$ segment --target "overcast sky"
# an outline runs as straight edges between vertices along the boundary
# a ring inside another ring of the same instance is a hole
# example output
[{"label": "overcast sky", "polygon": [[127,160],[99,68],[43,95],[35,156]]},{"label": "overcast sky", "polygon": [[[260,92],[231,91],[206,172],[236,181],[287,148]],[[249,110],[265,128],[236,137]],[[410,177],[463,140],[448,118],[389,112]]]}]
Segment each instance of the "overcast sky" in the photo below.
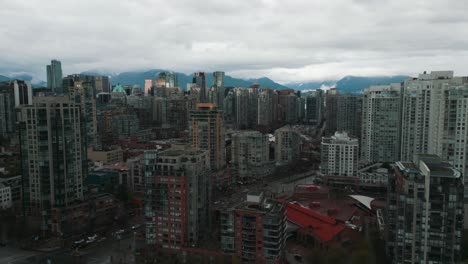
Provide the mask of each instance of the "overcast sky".
[{"label": "overcast sky", "polygon": [[146,0],[0,0],[0,74],[10,75],[16,72],[27,72],[40,79],[45,79],[45,65],[55,58],[61,61],[64,74],[78,73],[87,70],[97,70],[115,72],[159,68],[185,72],[222,70],[233,76],[245,78],[266,76],[282,83],[341,78],[346,75],[389,75],[402,74],[415,75],[425,70],[455,70],[456,75],[468,75],[468,17],[466,13],[468,6],[465,0],[442,1],[424,0],[400,1],[362,0],[324,1],[312,0],[297,1],[293,0],[216,0],[166,1]]}]

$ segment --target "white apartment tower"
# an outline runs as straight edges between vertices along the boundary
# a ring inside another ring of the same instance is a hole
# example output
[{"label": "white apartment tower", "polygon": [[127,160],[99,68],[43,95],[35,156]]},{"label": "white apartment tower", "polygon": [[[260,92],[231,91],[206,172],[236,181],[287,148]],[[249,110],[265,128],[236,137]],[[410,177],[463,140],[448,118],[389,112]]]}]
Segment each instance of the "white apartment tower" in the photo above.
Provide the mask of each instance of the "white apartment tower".
[{"label": "white apartment tower", "polygon": [[462,175],[468,175],[468,159],[467,155],[468,151],[468,132],[467,128],[468,120],[468,77],[453,77],[453,71],[432,71],[434,72],[420,74],[419,77],[405,81],[402,102],[401,159],[407,161],[412,160],[413,156],[420,153],[428,153],[437,155],[443,159],[452,163],[454,168],[462,172]]},{"label": "white apartment tower", "polygon": [[358,164],[358,155],[359,157],[358,148],[358,139],[350,137],[346,132],[335,132],[334,136],[322,138],[321,147],[321,161],[320,170],[322,175],[329,176],[356,176]]}]

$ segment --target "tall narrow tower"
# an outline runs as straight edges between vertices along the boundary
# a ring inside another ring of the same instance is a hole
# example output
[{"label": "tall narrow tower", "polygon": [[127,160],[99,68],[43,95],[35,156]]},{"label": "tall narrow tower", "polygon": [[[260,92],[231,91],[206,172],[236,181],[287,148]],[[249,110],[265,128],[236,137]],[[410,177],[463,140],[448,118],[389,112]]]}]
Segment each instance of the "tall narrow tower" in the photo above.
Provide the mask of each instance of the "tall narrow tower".
[{"label": "tall narrow tower", "polygon": [[198,103],[195,110],[190,111],[190,138],[192,146],[203,150],[209,150],[210,158],[211,169],[215,171],[223,168],[226,162],[225,157],[225,130],[223,112],[219,110],[214,104],[208,103]]},{"label": "tall narrow tower", "polygon": [[53,91],[51,92],[57,93],[59,94],[63,92],[62,85],[62,73],[61,62],[57,60],[52,60],[50,65],[47,65],[47,86]]}]

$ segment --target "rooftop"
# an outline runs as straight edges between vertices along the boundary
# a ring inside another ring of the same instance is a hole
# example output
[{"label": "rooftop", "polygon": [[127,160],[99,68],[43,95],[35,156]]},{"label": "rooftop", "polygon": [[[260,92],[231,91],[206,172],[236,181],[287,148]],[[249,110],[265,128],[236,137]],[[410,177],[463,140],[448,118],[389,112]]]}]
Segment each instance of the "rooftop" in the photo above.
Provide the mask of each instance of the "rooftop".
[{"label": "rooftop", "polygon": [[410,162],[402,161],[396,162],[397,167],[402,171],[417,173],[424,175],[428,174],[432,177],[436,177],[457,178],[461,177],[461,173],[453,168],[453,166],[448,162],[444,161],[436,155],[430,154],[419,154],[414,156],[414,162]]},{"label": "rooftop", "polygon": [[307,228],[316,235],[323,241],[329,241],[333,239],[341,232],[346,228],[344,224],[338,222],[332,218],[327,216],[322,215],[308,208],[298,204],[292,203],[288,203],[286,212],[288,221],[292,222],[302,228]]}]

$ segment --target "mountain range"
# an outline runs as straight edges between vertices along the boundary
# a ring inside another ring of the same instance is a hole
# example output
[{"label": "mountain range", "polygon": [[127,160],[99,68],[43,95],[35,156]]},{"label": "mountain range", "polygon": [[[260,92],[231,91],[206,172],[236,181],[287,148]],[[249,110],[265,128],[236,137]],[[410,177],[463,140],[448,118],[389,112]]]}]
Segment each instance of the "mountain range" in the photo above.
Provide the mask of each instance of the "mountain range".
[{"label": "mountain range", "polygon": [[[120,85],[136,84],[143,88],[144,84],[144,79],[153,79],[157,78],[159,73],[164,72],[168,72],[167,70],[157,69],[145,71],[125,72],[117,74],[105,74],[97,72],[87,71],[81,73],[83,74],[96,76],[101,75],[106,75],[111,77],[111,85],[122,84]],[[287,89],[287,87],[275,82],[268,78],[264,77],[256,79],[250,79],[246,80],[238,78],[236,78],[226,75],[224,79],[225,86],[242,87],[248,87],[254,83],[259,83],[261,87],[270,87],[276,89]],[[178,84],[181,88],[185,89],[188,84],[192,83],[193,74],[188,75],[180,72],[175,72],[177,76],[178,80]],[[211,72],[205,72],[207,86],[211,86],[213,83],[213,77]]]},{"label": "mountain range", "polygon": [[323,88],[328,89],[326,88],[336,87],[340,93],[361,93],[366,88],[372,85],[384,85],[392,83],[398,83],[410,78],[410,76],[400,75],[395,76],[375,76],[371,77],[353,76],[346,76],[339,80],[328,80],[316,82],[298,83],[290,83],[285,85],[296,90],[313,90]]},{"label": "mountain range", "polygon": [[[410,77],[402,75],[392,76],[371,76],[367,77],[355,76],[347,76],[339,80],[329,80],[299,83],[294,83],[280,84],[266,77],[254,79],[241,79],[225,75],[225,86],[242,87],[248,87],[254,83],[258,83],[262,87],[268,87],[276,89],[285,89],[289,88],[302,91],[318,89],[320,88],[325,89],[332,87],[336,87],[341,93],[361,93],[363,89],[367,88],[371,85],[382,85],[401,82]],[[131,85],[136,84],[143,88],[145,79],[152,79],[156,78],[160,72],[167,72],[167,70],[153,69],[154,70],[142,71],[124,72],[116,74],[93,71],[87,71],[80,73],[93,76],[104,75],[109,76],[112,84]],[[46,86],[46,82],[42,81],[35,81],[31,75],[24,74],[7,77],[0,74],[0,81],[15,79],[27,80],[32,82],[33,87],[39,87]],[[193,74],[187,74],[176,72],[178,79],[179,86],[184,89],[192,82]],[[213,83],[212,73],[206,73],[206,81],[208,87]]]},{"label": "mountain range", "polygon": [[31,81],[32,87],[34,88],[38,87],[42,87],[47,86],[47,83],[44,81],[35,81],[31,75],[25,74],[18,74],[20,75],[8,76],[0,75],[0,82],[5,81],[16,79],[27,81]]}]

